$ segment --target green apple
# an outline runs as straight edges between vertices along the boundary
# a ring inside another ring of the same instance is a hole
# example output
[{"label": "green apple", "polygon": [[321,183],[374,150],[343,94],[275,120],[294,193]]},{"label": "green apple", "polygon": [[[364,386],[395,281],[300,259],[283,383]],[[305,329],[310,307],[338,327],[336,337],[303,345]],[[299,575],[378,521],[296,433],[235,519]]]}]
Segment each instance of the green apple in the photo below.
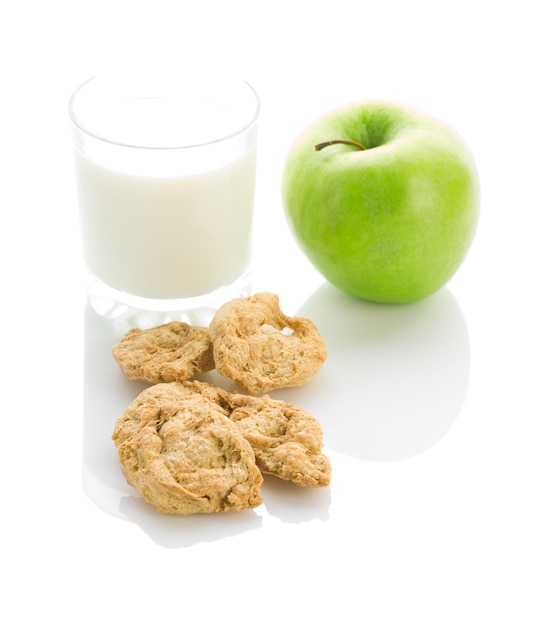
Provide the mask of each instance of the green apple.
[{"label": "green apple", "polygon": [[475,234],[479,211],[479,182],[475,163],[471,152],[459,135],[448,125],[417,109],[388,101],[369,101],[350,104],[330,112],[307,128],[296,140],[287,157],[282,178],[282,195],[285,215],[301,248],[318,271],[331,283],[340,289],[359,298],[384,303],[406,303],[427,297],[446,284],[465,259]]}]

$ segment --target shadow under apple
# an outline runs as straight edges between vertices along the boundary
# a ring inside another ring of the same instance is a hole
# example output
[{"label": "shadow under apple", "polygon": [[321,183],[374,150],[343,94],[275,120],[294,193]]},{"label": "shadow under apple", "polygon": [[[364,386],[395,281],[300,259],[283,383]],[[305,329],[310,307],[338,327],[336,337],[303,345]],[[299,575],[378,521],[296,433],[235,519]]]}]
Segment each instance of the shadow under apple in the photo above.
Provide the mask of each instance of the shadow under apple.
[{"label": "shadow under apple", "polygon": [[428,298],[408,305],[383,305],[366,302],[348,296],[325,282],[295,314],[313,319],[326,340],[329,353],[327,361],[314,379],[303,387],[276,391],[270,395],[301,406],[318,418],[324,430],[324,441],[327,448],[364,460],[379,461],[393,461],[408,458],[429,449],[443,437],[459,414],[467,393],[470,369],[470,346],[467,326],[458,303],[447,287]]}]

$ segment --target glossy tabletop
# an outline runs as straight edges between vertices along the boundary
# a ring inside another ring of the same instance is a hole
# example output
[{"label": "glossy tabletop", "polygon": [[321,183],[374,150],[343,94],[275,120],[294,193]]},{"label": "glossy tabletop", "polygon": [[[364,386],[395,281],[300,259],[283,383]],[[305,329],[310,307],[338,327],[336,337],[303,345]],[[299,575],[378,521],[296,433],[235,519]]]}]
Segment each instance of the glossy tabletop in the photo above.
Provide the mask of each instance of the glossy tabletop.
[{"label": "glossy tabletop", "polygon": [[[1,121],[4,164],[0,195],[4,218],[1,232],[4,394],[2,449],[2,624],[143,624],[180,623],[225,624],[509,625],[535,626],[542,623],[542,440],[540,275],[542,103],[538,83],[541,53],[536,6],[526,0],[507,5],[460,1],[444,5],[421,1],[365,3],[341,0],[328,4],[303,2],[157,3],[52,1],[27,10],[24,2],[2,10],[0,48],[6,63]],[[253,290],[278,293],[284,313],[313,318],[327,341],[329,356],[320,373],[306,386],[271,394],[304,407],[320,420],[333,470],[330,488],[312,490],[265,478],[262,506],[247,512],[180,518],[160,515],[124,482],[110,436],[116,419],[144,385],[125,379],[110,354],[123,329],[96,316],[87,305],[84,291],[67,104],[71,91],[86,78],[114,64],[188,63],[197,56],[238,70],[261,95]],[[280,180],[284,159],[298,131],[328,110],[353,100],[384,97],[420,106],[455,126],[473,150],[479,168],[482,196],[480,225],[468,259],[445,288],[426,300],[406,306],[375,305],[350,298],[327,283],[300,252],[288,228],[281,207]]]}]

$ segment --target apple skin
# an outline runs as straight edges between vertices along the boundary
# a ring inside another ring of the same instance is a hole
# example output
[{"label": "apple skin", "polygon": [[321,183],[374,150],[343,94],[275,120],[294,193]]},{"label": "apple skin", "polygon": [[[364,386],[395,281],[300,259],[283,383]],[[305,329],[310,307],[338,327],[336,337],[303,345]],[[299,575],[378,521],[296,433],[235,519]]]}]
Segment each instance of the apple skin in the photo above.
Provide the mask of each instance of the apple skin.
[{"label": "apple skin", "polygon": [[[387,101],[368,101],[353,103],[330,112],[307,128],[297,139],[287,155],[282,177],[282,195],[284,211],[291,229],[304,253],[319,272],[331,283],[345,292],[362,299],[385,303],[407,303],[427,297],[445,285],[461,265],[469,250],[477,228],[480,199],[478,174],[472,154],[463,140],[450,126],[418,109]],[[364,145],[365,150],[341,143],[317,150],[314,145],[337,139],[354,140]]]}]

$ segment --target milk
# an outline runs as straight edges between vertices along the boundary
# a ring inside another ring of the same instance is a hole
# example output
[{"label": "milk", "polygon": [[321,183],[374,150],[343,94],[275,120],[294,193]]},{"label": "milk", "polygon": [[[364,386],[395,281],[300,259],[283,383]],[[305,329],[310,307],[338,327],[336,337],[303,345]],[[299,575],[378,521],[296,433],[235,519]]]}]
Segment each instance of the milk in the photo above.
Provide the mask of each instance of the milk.
[{"label": "milk", "polygon": [[255,167],[255,149],[253,145],[238,159],[209,170],[197,171],[183,175],[147,175],[130,173],[100,164],[76,150],[75,160],[79,199],[84,260],[90,273],[114,289],[145,298],[164,299],[190,298],[206,294],[231,283],[241,276],[250,263]]}]

